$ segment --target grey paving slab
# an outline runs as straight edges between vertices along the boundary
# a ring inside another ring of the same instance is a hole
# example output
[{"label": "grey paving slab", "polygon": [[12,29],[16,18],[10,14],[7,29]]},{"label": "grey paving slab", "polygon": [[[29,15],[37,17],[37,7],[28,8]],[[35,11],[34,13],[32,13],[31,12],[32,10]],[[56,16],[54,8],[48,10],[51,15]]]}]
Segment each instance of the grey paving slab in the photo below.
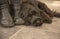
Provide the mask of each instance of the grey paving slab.
[{"label": "grey paving slab", "polygon": [[0,27],[0,39],[9,39],[9,37],[15,33],[24,26],[16,26],[11,28],[6,28]]}]

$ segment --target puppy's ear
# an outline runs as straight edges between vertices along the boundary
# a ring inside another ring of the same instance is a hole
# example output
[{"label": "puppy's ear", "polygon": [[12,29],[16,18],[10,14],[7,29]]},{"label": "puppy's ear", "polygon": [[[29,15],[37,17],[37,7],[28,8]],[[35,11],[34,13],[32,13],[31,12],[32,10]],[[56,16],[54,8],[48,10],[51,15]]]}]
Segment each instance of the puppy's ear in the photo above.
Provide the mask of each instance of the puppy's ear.
[{"label": "puppy's ear", "polygon": [[56,11],[53,11],[54,18],[55,17],[60,18],[60,13]]},{"label": "puppy's ear", "polygon": [[38,3],[38,8],[44,11],[44,13],[45,11],[47,15],[48,14],[52,19],[53,17],[53,12],[52,11],[45,3],[37,1]]}]

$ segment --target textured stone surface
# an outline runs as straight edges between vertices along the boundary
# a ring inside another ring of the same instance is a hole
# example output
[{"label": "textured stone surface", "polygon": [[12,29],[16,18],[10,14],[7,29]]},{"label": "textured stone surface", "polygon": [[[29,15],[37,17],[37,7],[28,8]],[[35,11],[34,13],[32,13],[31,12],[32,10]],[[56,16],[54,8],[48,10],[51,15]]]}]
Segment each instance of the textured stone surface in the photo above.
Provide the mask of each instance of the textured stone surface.
[{"label": "textured stone surface", "polygon": [[16,27],[8,28],[0,27],[0,39],[9,39],[10,35],[11,36],[23,27],[24,26],[14,26]]}]

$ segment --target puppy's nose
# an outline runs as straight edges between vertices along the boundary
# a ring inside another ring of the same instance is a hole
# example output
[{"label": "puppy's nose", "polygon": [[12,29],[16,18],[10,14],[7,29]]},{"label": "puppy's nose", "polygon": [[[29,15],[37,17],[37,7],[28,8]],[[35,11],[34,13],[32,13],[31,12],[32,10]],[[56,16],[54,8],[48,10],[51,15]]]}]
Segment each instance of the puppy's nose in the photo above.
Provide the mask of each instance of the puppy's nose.
[{"label": "puppy's nose", "polygon": [[33,23],[34,26],[41,26],[43,23],[41,19],[40,18],[36,18]]},{"label": "puppy's nose", "polygon": [[31,20],[31,25],[36,26],[41,26],[43,24],[43,20],[38,16],[33,16],[33,18]]}]

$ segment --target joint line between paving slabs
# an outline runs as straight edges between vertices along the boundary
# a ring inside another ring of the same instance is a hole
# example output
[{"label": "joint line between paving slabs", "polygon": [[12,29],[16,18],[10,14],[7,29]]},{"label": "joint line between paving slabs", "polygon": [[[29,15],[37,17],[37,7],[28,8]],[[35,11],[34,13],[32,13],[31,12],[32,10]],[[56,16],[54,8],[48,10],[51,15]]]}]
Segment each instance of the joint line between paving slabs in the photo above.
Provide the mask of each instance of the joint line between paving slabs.
[{"label": "joint line between paving slabs", "polygon": [[14,34],[10,37],[8,38],[10,39],[14,37],[15,36],[25,28],[23,27],[20,29]]}]

